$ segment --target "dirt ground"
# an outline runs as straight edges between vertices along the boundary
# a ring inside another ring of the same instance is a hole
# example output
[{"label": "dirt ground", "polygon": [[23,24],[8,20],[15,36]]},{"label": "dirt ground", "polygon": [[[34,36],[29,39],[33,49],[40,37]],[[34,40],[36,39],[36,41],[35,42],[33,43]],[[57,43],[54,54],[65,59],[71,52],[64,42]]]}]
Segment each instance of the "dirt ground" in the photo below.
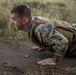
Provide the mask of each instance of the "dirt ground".
[{"label": "dirt ground", "polygon": [[4,40],[0,42],[0,75],[76,75],[76,57],[64,57],[64,59],[56,66],[42,66],[37,64],[37,61],[40,60],[51,57],[53,57],[53,53],[51,53],[48,51],[37,51],[31,50],[31,47],[35,45],[29,41],[19,40]]}]

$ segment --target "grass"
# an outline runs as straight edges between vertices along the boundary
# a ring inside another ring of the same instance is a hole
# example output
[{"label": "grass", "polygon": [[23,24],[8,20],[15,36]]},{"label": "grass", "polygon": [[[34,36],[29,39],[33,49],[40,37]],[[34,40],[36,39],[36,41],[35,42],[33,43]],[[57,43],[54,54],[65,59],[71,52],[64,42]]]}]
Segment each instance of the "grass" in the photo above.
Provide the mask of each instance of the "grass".
[{"label": "grass", "polygon": [[76,1],[74,0],[69,1],[71,0],[6,0],[8,1],[4,0],[0,0],[0,11],[1,9],[0,14],[0,36],[7,37],[15,37],[13,36],[19,37],[27,34],[21,31],[18,31],[14,30],[14,28],[9,25],[10,17],[10,12],[12,8],[16,5],[22,4],[26,4],[27,3],[30,7],[32,11],[33,16],[42,16],[50,18],[54,18],[59,20],[63,20],[71,23],[76,23],[76,15],[75,17],[76,13],[76,7],[75,9]]},{"label": "grass", "polygon": [[46,4],[47,2],[51,2],[50,3],[52,2],[56,3],[58,2],[62,3],[66,1],[62,0],[25,0],[19,1],[21,0],[15,0],[15,2],[39,2],[43,4],[43,3]]}]

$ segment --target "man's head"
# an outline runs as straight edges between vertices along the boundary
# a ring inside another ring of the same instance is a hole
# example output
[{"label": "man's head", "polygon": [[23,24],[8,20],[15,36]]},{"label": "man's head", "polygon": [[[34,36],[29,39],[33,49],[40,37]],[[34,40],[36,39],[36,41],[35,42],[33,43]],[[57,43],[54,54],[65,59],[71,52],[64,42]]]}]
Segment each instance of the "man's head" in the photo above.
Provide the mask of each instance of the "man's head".
[{"label": "man's head", "polygon": [[28,5],[17,5],[19,6],[15,6],[11,11],[12,23],[15,25],[16,29],[25,30],[26,31],[27,30],[27,26],[31,18],[31,11]]}]

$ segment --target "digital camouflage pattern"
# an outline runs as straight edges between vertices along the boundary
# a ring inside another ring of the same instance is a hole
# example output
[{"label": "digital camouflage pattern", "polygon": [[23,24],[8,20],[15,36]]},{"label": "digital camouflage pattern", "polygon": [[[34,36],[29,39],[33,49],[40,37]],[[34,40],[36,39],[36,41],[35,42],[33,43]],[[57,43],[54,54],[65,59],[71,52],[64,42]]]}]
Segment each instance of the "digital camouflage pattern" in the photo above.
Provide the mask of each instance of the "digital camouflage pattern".
[{"label": "digital camouflage pattern", "polygon": [[50,47],[51,45],[54,51],[55,51],[53,59],[57,62],[63,57],[68,47],[68,40],[60,33],[50,26],[48,26],[45,24],[46,25],[42,24],[40,26],[39,24],[35,30],[35,34],[36,36],[39,40],[42,45],[45,45]]},{"label": "digital camouflage pattern", "polygon": [[[54,50],[54,57],[53,58],[55,62],[58,63],[62,58],[64,56],[68,48],[69,40],[63,34],[58,31],[54,27],[46,23],[43,22],[43,23],[39,24],[35,28],[34,32],[33,32],[34,34],[32,35],[33,41],[36,44],[38,43],[38,46],[39,46],[39,43],[41,47],[43,47],[47,49],[50,48],[50,51],[52,49]],[[30,24],[29,24],[29,31],[31,31],[32,25],[34,25],[33,22],[35,22],[35,19],[33,18],[32,21],[30,22]],[[32,36],[29,33],[30,37]],[[34,36],[34,38],[33,37]],[[31,32],[30,32],[31,33]],[[71,36],[72,37],[72,36]],[[35,39],[35,40],[34,40]]]}]

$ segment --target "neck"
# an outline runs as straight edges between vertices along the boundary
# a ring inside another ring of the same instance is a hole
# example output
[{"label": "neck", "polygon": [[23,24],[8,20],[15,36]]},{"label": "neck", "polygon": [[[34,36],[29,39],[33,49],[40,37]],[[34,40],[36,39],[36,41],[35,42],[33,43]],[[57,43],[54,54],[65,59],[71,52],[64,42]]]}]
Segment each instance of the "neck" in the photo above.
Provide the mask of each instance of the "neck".
[{"label": "neck", "polygon": [[28,22],[23,25],[22,30],[27,32],[28,30],[28,26],[30,22],[30,19]]},{"label": "neck", "polygon": [[22,30],[27,32],[28,31],[28,27],[30,23],[31,19],[31,18],[28,20],[29,21],[24,24],[23,25],[21,29]]}]

